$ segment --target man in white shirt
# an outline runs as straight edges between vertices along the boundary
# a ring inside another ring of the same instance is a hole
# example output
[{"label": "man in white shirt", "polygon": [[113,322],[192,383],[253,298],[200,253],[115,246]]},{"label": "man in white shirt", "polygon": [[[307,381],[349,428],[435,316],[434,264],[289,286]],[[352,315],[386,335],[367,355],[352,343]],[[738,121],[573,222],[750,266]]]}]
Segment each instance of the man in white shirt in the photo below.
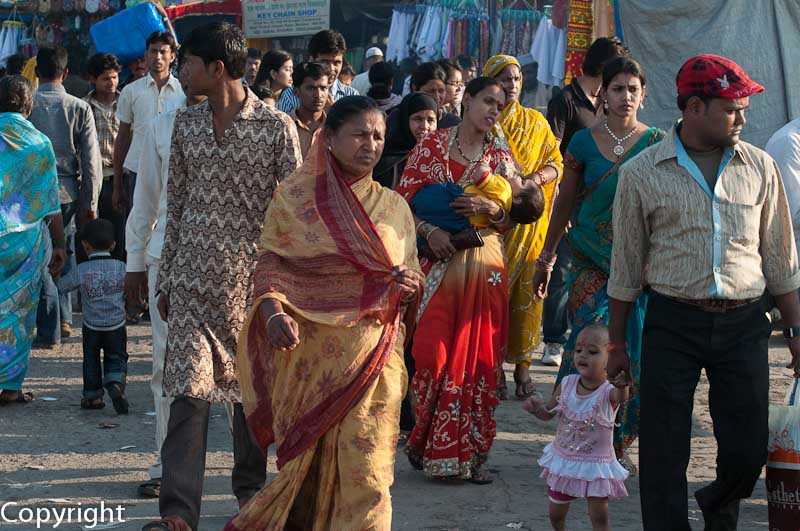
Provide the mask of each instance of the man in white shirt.
[{"label": "man in white shirt", "polygon": [[[171,140],[176,113],[183,105],[183,98],[178,98],[174,109],[165,112],[151,121],[147,127],[141,145],[141,156],[138,163],[137,185],[135,189],[130,213],[126,226],[127,271],[125,281],[126,298],[132,304],[142,308],[147,300],[151,309],[156,309],[155,288],[166,223],[167,201],[167,186]],[[167,325],[161,318],[159,312],[151,311],[153,358],[151,382],[156,414],[156,448],[159,456],[156,463],[149,468],[150,480],[139,486],[139,495],[158,498],[162,473],[160,453],[167,429],[171,399],[164,397],[162,387],[167,335]],[[180,82],[183,90],[188,94],[188,77],[179,66]],[[190,106],[205,100],[204,96],[190,96],[185,99],[186,105]]]},{"label": "man in white shirt", "polygon": [[114,146],[114,174],[112,203],[115,208],[125,213],[129,211],[135,185],[141,151],[141,145],[148,126],[155,117],[183,103],[184,95],[179,82],[170,72],[170,65],[174,59],[177,46],[175,39],[169,32],[154,32],[147,39],[146,59],[148,63],[149,71],[148,75],[125,86],[120,95],[117,110],[119,129]]},{"label": "man in white shirt", "polygon": [[366,51],[362,69],[364,71],[356,76],[351,84],[351,87],[357,90],[360,95],[366,95],[371,87],[371,84],[369,80],[369,73],[370,69],[373,65],[384,61],[384,55],[381,49],[377,47],[371,47]]},{"label": "man in white shirt", "polygon": [[797,118],[784,126],[773,135],[766,145],[765,150],[774,158],[778,165],[784,186],[790,210],[796,246],[800,252],[800,118]]}]

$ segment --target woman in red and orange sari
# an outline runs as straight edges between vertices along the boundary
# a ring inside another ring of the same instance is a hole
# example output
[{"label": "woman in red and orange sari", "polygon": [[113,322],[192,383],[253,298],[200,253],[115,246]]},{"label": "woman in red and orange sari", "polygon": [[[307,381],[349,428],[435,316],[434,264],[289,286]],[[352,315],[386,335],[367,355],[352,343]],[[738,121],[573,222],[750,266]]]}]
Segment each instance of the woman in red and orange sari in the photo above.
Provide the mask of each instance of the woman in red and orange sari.
[{"label": "woman in red and orange sari", "polygon": [[[427,279],[412,351],[417,370],[411,385],[415,406],[416,425],[405,446],[411,465],[437,479],[463,479],[483,484],[491,482],[491,476],[482,469],[494,440],[496,429],[494,411],[498,403],[496,390],[508,334],[508,290],[501,236],[497,229],[508,226],[508,213],[486,198],[465,193],[451,204],[456,213],[468,216],[489,215],[489,227],[480,229],[483,245],[457,251],[449,234],[431,223],[418,222],[417,234],[426,240],[437,261],[422,260]],[[512,154],[501,138],[491,133],[505,105],[505,94],[499,81],[484,77],[473,80],[466,87],[463,120],[458,127],[438,131],[428,136],[414,148],[410,155],[397,190],[411,204],[420,188],[436,183],[455,183],[463,187],[472,183],[477,168],[487,165],[492,172],[510,179],[516,175]]]},{"label": "woman in red and orange sari", "polygon": [[422,277],[417,259],[413,217],[402,197],[372,180],[371,173],[382,152],[385,129],[384,115],[369,98],[354,96],[341,99],[331,108],[316,152],[293,176],[281,183],[267,212],[255,277],[256,302],[239,341],[237,369],[248,424],[265,454],[270,443],[276,445],[279,475],[252,498],[226,526],[225,531],[369,529],[391,531],[391,496],[400,407],[408,383],[403,358],[406,323],[413,324],[422,288]]}]

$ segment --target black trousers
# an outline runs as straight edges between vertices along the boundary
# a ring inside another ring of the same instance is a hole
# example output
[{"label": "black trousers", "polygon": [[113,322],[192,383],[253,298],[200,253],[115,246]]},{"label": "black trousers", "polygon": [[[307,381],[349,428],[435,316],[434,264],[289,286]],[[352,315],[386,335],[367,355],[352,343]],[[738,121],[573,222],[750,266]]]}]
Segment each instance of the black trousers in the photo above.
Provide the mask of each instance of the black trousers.
[{"label": "black trousers", "polygon": [[715,480],[694,494],[703,512],[706,531],[736,530],[740,499],[750,496],[767,457],[769,368],[768,363],[768,341],[772,328],[765,314],[767,306],[761,301],[723,313],[708,312],[653,293],[649,301],[644,325],[640,393],[640,489],[644,531],[689,531],[686,470],[689,464],[693,401],[701,370],[705,369],[710,385],[709,404],[718,451]]},{"label": "black trousers", "polygon": [[[188,397],[178,397],[172,402],[166,438],[163,444],[161,454],[163,471],[159,502],[159,510],[162,517],[179,515],[194,530],[198,530],[205,468],[210,407],[210,402]],[[232,473],[232,486],[235,497],[239,500],[250,498],[263,487],[266,477],[266,460],[248,428],[241,404],[234,404],[233,428],[234,466]]]},{"label": "black trousers", "polygon": [[110,221],[114,228],[115,247],[111,254],[113,258],[124,261],[126,257],[125,246],[125,214],[114,209],[112,204],[113,182],[111,178],[104,179],[99,200],[98,217]]}]

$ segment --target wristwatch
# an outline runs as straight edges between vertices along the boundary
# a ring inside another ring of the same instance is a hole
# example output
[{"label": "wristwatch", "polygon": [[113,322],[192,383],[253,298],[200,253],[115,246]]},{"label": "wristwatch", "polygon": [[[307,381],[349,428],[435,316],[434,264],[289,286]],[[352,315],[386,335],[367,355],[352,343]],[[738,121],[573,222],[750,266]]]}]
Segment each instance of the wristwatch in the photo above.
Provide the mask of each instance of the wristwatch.
[{"label": "wristwatch", "polygon": [[784,338],[789,339],[797,337],[800,337],[800,326],[795,326],[789,327],[783,329]]}]

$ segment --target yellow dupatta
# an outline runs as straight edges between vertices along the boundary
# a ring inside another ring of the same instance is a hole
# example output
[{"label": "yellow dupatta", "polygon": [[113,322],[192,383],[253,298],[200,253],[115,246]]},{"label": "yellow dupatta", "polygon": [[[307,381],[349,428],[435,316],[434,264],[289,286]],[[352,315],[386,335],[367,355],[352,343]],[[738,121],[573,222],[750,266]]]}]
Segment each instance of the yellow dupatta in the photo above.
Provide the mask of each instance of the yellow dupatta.
[{"label": "yellow dupatta", "polygon": [[[536,110],[524,107],[516,100],[505,108],[500,119],[500,125],[514,156],[524,175],[528,176],[550,165],[558,171],[558,179],[543,186],[545,201],[545,213],[536,224],[519,225],[505,235],[505,240],[510,296],[510,330],[506,362],[518,364],[529,364],[533,353],[540,343],[540,331],[543,307],[543,300],[536,297],[533,289],[534,263],[544,244],[558,185],[562,176],[563,162],[556,139],[544,117]],[[484,69],[484,75],[495,78],[509,65],[521,66],[513,56],[499,55],[490,58]]]}]

